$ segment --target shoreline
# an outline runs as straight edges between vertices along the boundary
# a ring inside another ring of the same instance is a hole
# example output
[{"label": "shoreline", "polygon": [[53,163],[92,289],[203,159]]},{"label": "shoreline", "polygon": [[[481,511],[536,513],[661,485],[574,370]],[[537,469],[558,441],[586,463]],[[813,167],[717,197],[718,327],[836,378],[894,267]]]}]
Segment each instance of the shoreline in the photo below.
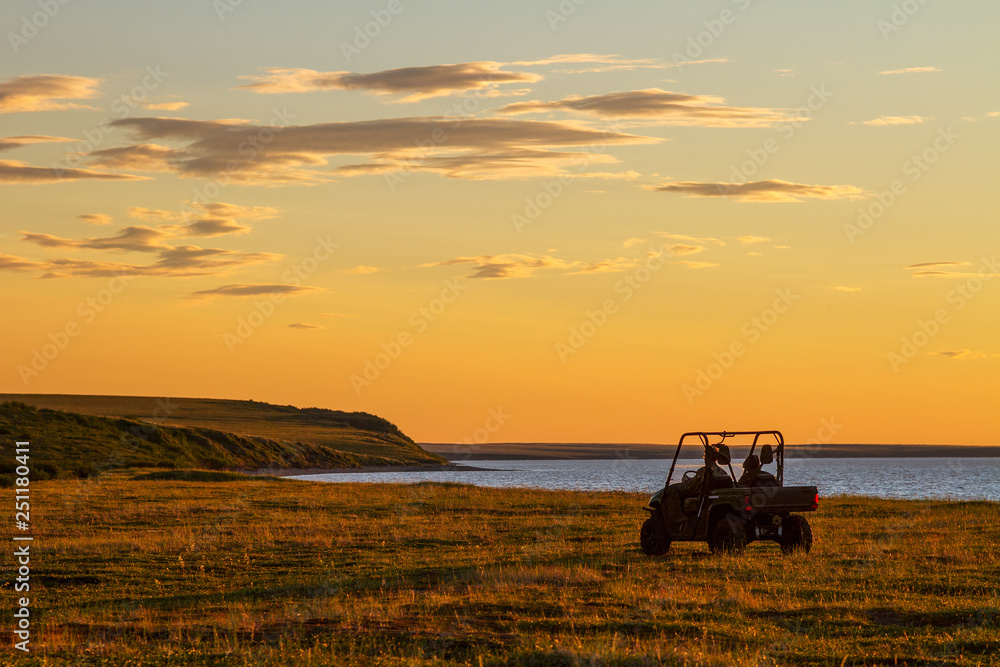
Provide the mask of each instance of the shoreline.
[{"label": "shoreline", "polygon": [[[622,443],[490,443],[479,445],[460,445],[445,443],[418,443],[425,451],[445,457],[452,461],[466,461],[489,460],[493,461],[540,460],[671,460],[677,444]],[[786,459],[820,458],[1000,458],[1000,446],[986,445],[854,444],[825,444],[817,446],[786,444]],[[695,460],[702,458],[698,455],[698,444],[686,443],[680,459]],[[742,461],[748,448],[737,445],[732,447],[735,461]]]},{"label": "shoreline", "polygon": [[453,464],[430,464],[432,465],[374,466],[366,466],[354,468],[326,468],[304,469],[300,468],[247,470],[241,471],[245,474],[255,476],[294,477],[308,475],[331,474],[378,473],[407,472],[474,471],[495,471],[495,469],[467,466],[460,466]]}]

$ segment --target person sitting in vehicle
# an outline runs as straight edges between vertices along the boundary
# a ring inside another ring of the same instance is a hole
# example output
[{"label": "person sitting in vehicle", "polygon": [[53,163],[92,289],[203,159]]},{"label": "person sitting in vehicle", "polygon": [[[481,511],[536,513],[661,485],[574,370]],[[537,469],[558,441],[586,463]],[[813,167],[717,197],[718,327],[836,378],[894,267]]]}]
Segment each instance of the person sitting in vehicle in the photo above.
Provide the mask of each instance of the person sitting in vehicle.
[{"label": "person sitting in vehicle", "polygon": [[732,488],[732,479],[726,471],[714,460],[710,460],[708,466],[703,466],[695,473],[694,477],[687,480],[685,484],[689,493],[696,494],[700,492],[705,479],[705,475],[708,474],[712,477],[709,482],[709,490],[720,488]]},{"label": "person sitting in vehicle", "polygon": [[761,461],[755,454],[751,454],[743,463],[743,469],[744,471],[737,484],[742,487],[763,486],[777,486],[777,480],[774,475],[762,469]]}]

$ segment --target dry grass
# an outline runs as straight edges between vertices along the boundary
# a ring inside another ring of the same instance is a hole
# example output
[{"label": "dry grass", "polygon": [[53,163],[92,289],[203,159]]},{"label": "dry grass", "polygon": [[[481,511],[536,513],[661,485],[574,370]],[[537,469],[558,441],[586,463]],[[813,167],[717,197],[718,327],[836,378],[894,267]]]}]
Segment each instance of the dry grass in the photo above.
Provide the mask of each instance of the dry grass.
[{"label": "dry grass", "polygon": [[812,518],[817,538],[811,556],[786,558],[772,545],[751,546],[744,557],[712,557],[702,544],[679,544],[664,558],[648,558],[637,549],[643,495],[502,490],[453,485],[341,485],[265,480],[206,483],[135,481],[117,473],[94,480],[39,482],[34,490],[35,570],[32,593],[38,642],[29,660],[5,652],[4,661],[26,664],[439,665],[1000,665],[1000,556],[1000,503],[887,501],[853,498],[827,499]]}]

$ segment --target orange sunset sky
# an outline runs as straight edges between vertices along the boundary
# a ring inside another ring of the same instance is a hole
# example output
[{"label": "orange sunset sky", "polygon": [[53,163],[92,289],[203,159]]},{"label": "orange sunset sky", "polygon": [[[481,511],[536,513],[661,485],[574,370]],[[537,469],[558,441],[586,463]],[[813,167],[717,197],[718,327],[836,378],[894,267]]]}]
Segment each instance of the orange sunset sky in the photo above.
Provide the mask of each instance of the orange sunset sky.
[{"label": "orange sunset sky", "polygon": [[996,182],[1000,132],[996,2],[607,2],[580,0],[479,3],[382,0],[346,3],[183,0],[169,3],[9,1],[0,7],[0,190],[3,200],[0,259],[4,313],[0,392],[219,397],[375,412],[418,441],[461,442],[489,424],[491,441],[671,442],[685,430],[780,428],[789,441],[996,444],[1000,306]]}]

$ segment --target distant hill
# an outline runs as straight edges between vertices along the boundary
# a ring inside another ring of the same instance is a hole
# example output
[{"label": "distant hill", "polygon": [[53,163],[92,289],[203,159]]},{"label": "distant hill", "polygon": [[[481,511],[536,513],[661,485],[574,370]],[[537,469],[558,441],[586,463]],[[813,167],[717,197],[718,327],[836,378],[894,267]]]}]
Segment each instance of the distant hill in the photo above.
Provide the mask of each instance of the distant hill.
[{"label": "distant hill", "polygon": [[191,467],[257,469],[262,468],[326,468],[398,465],[440,464],[446,460],[423,450],[389,421],[367,413],[273,405],[251,401],[103,396],[0,394],[0,434],[6,439],[24,437],[32,442],[32,462],[51,465],[63,471],[81,466],[114,467]]}]

